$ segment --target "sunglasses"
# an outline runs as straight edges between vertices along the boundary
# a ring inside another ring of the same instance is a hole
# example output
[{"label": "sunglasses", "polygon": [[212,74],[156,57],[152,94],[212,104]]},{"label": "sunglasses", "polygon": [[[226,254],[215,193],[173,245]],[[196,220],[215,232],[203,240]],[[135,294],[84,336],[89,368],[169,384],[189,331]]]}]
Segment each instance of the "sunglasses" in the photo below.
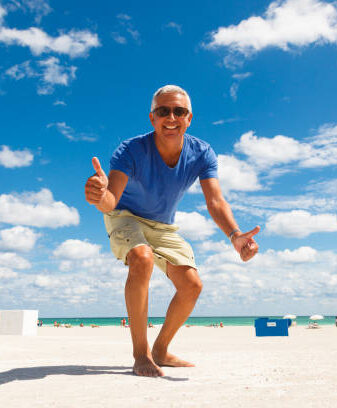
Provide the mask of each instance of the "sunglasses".
[{"label": "sunglasses", "polygon": [[156,113],[159,117],[164,117],[169,116],[173,111],[174,116],[179,117],[184,117],[188,115],[189,114],[189,110],[187,108],[183,107],[176,107],[172,108],[165,106],[161,106],[156,108],[152,111],[152,113]]}]

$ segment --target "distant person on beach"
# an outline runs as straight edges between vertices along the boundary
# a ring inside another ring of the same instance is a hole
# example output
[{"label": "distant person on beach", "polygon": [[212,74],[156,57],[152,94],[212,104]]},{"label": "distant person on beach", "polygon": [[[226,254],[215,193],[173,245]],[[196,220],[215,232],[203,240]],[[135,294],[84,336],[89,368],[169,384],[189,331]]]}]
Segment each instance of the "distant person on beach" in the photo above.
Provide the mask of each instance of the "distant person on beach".
[{"label": "distant person on beach", "polygon": [[[136,375],[157,377],[165,375],[159,366],[192,367],[192,363],[183,360],[168,352],[168,347],[174,336],[191,313],[202,289],[202,283],[199,277],[192,248],[177,232],[178,227],[173,224],[177,206],[183,195],[198,178],[211,216],[219,227],[229,239],[243,261],[249,261],[258,251],[258,246],[253,237],[261,228],[257,227],[243,234],[234,218],[230,207],[222,195],[217,174],[217,156],[208,143],[185,133],[192,120],[192,110],[190,98],[186,91],[174,85],[167,85],[157,90],[153,97],[149,116],[154,131],[122,142],[112,155],[108,178],[102,168],[97,157],[93,157],[92,163],[96,173],[87,180],[85,187],[86,200],[104,214],[104,220],[113,253],[129,267],[125,288],[125,297],[128,314],[132,321],[130,325],[133,347],[134,365],[133,370]],[[149,283],[155,263],[163,271],[175,286],[176,292],[169,306],[165,321],[151,351],[147,339],[148,295]]]}]

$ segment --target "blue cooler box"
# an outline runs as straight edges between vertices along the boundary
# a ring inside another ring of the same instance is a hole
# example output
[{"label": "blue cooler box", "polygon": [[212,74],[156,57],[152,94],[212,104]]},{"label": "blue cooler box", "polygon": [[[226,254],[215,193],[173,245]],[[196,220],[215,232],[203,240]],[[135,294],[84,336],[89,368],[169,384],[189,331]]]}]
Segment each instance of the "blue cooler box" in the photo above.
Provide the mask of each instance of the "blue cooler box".
[{"label": "blue cooler box", "polygon": [[259,318],[255,320],[255,324],[256,336],[288,336],[288,328],[291,324],[291,319],[275,319],[263,318]]}]

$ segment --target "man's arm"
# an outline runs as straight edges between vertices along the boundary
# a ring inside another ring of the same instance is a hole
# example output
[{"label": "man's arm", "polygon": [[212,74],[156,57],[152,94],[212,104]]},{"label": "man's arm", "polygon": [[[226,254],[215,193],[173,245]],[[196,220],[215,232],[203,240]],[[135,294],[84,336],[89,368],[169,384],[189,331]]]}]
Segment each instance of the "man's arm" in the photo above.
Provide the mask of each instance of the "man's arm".
[{"label": "man's arm", "polygon": [[238,225],[235,220],[232,212],[230,206],[224,198],[217,178],[210,178],[209,179],[199,180],[205,197],[208,210],[214,221],[225,234],[228,237],[235,230],[239,230],[231,236],[231,242],[243,261],[247,261],[255,255],[258,251],[258,245],[252,237],[259,232],[260,227],[256,227],[252,230],[246,233],[242,233],[239,229]]},{"label": "man's arm", "polygon": [[108,178],[105,174],[101,167],[98,159],[95,156],[92,161],[96,173],[87,180],[85,187],[85,199],[91,204],[95,205],[98,210],[104,213],[107,213],[114,210],[128,182],[128,176],[123,172],[115,170],[111,170]]}]

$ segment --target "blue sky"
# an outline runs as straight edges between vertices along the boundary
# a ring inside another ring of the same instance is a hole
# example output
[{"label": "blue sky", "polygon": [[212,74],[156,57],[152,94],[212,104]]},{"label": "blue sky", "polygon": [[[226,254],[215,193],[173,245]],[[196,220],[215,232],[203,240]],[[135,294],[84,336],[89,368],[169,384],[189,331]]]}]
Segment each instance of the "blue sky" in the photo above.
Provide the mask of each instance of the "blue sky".
[{"label": "blue sky", "polygon": [[[159,86],[176,83],[186,89],[191,96],[194,118],[188,132],[209,142],[218,155],[220,184],[242,230],[249,230],[258,224],[263,228],[258,236],[260,254],[244,265],[209,216],[197,182],[181,201],[176,219],[182,234],[192,243],[205,287],[193,315],[307,314],[316,313],[337,315],[337,216],[337,107],[337,7],[334,2],[314,0],[262,1],[247,0],[171,2],[167,5],[152,1],[119,3],[103,1],[95,3],[84,1],[0,0],[0,309],[39,309],[41,316],[117,316],[126,314],[123,294],[127,268],[113,259],[100,214],[84,200],[84,183],[92,173],[91,156],[98,156],[107,173],[110,155],[122,140],[150,131],[151,127],[148,117],[152,95]],[[150,289],[150,315],[163,315],[174,292],[172,285],[159,270],[154,270]]]}]

